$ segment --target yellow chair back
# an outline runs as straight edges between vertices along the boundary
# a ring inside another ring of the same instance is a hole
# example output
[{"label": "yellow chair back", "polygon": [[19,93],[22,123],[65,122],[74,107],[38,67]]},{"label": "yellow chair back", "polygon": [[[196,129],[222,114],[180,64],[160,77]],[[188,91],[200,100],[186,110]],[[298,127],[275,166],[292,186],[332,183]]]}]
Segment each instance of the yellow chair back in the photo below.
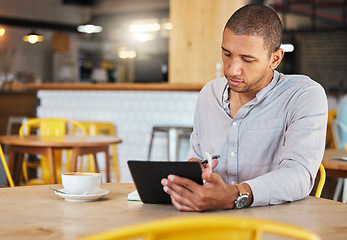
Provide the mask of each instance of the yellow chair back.
[{"label": "yellow chair back", "polygon": [[[84,121],[79,122],[86,128],[87,132],[88,135],[92,136],[96,136],[102,134],[103,134],[115,137],[116,135],[116,129],[113,123],[109,122]],[[112,159],[112,171],[114,174],[116,182],[120,182],[120,177],[118,163],[118,156],[117,151],[116,144],[114,144],[110,146]],[[97,164],[93,156],[89,155],[88,163],[88,167],[87,171],[90,172],[96,172],[97,166],[96,167]],[[76,127],[73,127],[72,132],[72,134],[75,134]],[[84,169],[80,169],[81,172]],[[83,167],[82,163],[81,166]]]},{"label": "yellow chair back", "polygon": [[333,110],[329,110],[328,115],[328,122],[336,118],[337,113],[337,109],[331,109]]},{"label": "yellow chair back", "polygon": [[3,166],[4,169],[9,183],[10,187],[14,187],[15,186],[13,181],[12,176],[9,170],[6,159],[5,158],[3,150],[0,144],[0,156]]},{"label": "yellow chair back", "polygon": [[319,170],[320,174],[320,179],[318,183],[316,191],[315,196],[316,197],[320,198],[322,192],[326,179],[326,172],[324,167],[323,164],[320,164]]},{"label": "yellow chair back", "polygon": [[[77,121],[72,120],[68,119],[58,118],[33,118],[24,123],[23,123],[19,130],[19,136],[26,136],[31,134],[33,129],[37,129],[39,131],[38,135],[46,137],[61,137],[65,136],[68,132],[67,126],[70,125],[80,129],[82,136],[86,136],[86,129],[82,124]],[[32,181],[38,183],[50,183],[49,168],[47,158],[48,157],[42,156],[41,160],[42,178],[43,181]],[[61,181],[61,170],[62,166],[61,161],[56,161],[57,180],[59,184]],[[62,154],[61,150],[55,150],[54,153],[54,158],[57,160],[62,158]],[[23,161],[23,174],[25,179],[28,180],[26,166],[26,161]]]},{"label": "yellow chair back", "polygon": [[65,136],[67,133],[67,124],[72,124],[70,125],[75,126],[81,130],[82,134],[82,136],[86,136],[86,130],[85,128],[80,122],[68,119],[58,118],[31,118],[33,119],[28,119],[28,121],[22,124],[19,130],[19,135],[22,136],[26,136],[31,134],[31,133],[32,128],[38,128],[40,132],[39,134],[42,136]]},{"label": "yellow chair back", "polygon": [[133,239],[156,240],[209,240],[213,239],[244,240],[260,240],[264,232],[276,235],[285,236],[294,239],[316,240],[320,239],[317,235],[310,231],[302,228],[291,225],[278,222],[254,218],[237,216],[213,215],[194,215],[196,216],[169,218],[130,226],[108,231],[81,238],[78,240],[118,240]]},{"label": "yellow chair back", "polygon": [[335,119],[337,114],[337,110],[335,109],[333,109],[328,112],[328,121],[326,139],[327,147],[330,148],[339,148],[338,143],[338,136],[336,136],[336,131],[335,127],[334,122]]}]

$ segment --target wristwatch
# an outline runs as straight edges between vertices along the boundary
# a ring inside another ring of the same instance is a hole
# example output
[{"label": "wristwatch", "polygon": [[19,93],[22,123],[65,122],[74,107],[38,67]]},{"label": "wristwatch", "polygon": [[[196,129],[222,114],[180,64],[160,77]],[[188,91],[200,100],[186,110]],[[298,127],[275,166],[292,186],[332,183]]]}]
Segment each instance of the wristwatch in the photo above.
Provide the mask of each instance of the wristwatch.
[{"label": "wristwatch", "polygon": [[236,199],[234,203],[234,208],[242,208],[247,204],[248,200],[249,194],[246,190],[244,186],[240,184],[236,184],[234,185],[238,188],[239,194],[239,195]]}]

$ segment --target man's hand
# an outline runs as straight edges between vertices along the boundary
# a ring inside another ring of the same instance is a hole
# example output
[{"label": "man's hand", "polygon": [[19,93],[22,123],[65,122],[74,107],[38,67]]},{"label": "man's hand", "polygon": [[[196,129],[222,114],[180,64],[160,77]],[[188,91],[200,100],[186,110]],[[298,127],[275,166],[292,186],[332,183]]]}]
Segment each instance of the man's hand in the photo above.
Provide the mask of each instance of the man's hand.
[{"label": "man's hand", "polygon": [[205,185],[200,185],[193,181],[189,179],[173,175],[169,175],[168,178],[164,178],[161,182],[163,186],[164,191],[170,195],[172,200],[172,204],[180,211],[201,211],[233,208],[235,200],[238,194],[238,190],[235,186],[224,183],[224,182],[219,175],[215,173],[206,173],[211,171],[207,169],[203,171],[203,175],[209,175],[207,178],[203,178],[207,181],[203,184]]},{"label": "man's hand", "polygon": [[[207,164],[201,165],[202,171],[203,172],[202,177],[203,179],[207,178],[210,174],[211,173],[211,169],[208,163]],[[218,159],[212,159],[212,169],[213,169],[217,166],[219,162],[218,163]],[[196,158],[192,158],[187,161],[191,162],[202,162],[202,160]]]},{"label": "man's hand", "polygon": [[[222,209],[229,209],[234,207],[234,202],[238,195],[238,190],[236,186],[225,183],[217,173],[211,173],[211,169],[207,164],[202,167],[202,177],[205,181],[204,185],[201,185],[189,179],[173,175],[169,175],[168,178],[164,178],[161,182],[163,186],[164,191],[171,196],[172,203],[179,211],[202,211]],[[252,192],[248,184],[243,183],[249,195],[249,200],[246,206],[250,205],[252,201]],[[213,158],[212,163],[213,170],[218,164],[218,160]],[[193,158],[188,161],[196,161],[201,162],[201,160]]]}]

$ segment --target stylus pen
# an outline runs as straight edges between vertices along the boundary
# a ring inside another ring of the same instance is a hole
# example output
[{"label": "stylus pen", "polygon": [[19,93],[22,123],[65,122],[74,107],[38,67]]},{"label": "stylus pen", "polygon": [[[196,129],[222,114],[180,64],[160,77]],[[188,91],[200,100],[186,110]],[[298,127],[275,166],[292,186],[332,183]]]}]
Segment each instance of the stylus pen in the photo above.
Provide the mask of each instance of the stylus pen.
[{"label": "stylus pen", "polygon": [[[220,155],[216,155],[212,156],[212,159],[219,159],[220,157]],[[201,165],[204,165],[208,163],[208,160],[205,160],[201,162]]]}]

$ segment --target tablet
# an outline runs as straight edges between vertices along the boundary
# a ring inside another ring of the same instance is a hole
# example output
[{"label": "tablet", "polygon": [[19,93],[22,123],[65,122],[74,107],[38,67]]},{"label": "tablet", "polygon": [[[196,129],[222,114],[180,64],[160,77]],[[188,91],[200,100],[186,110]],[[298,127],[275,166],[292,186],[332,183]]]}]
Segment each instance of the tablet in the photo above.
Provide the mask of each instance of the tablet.
[{"label": "tablet", "polygon": [[168,177],[168,175],[173,174],[182,177],[188,178],[202,185],[203,183],[201,166],[199,162],[181,162],[147,161],[143,161],[129,160],[128,165],[131,175],[136,187],[141,200],[144,203],[149,203],[154,204],[163,203],[167,204],[171,203],[171,199],[169,195],[164,192],[161,180]]}]

